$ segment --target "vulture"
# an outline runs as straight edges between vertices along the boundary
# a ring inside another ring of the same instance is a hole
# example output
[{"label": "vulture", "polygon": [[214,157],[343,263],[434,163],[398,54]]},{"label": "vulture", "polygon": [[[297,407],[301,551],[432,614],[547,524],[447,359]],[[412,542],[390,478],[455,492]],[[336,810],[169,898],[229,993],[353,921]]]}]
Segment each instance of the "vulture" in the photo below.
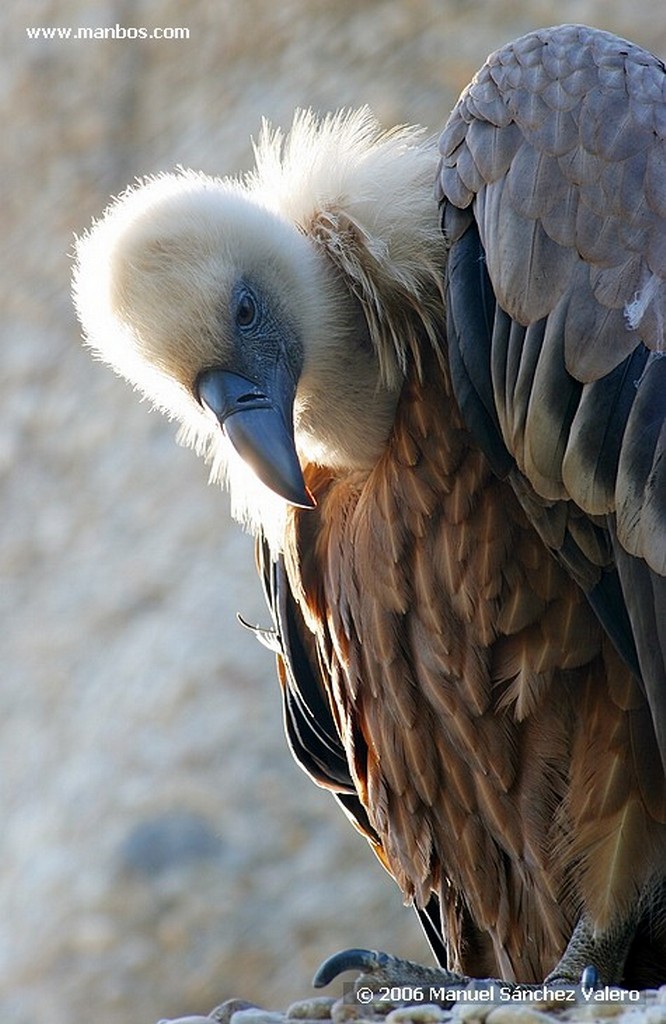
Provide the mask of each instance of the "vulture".
[{"label": "vulture", "polygon": [[[229,485],[233,514],[256,534],[258,566],[274,624],[256,634],[276,652],[287,740],[302,769],[334,795],[420,916],[440,966],[433,978],[500,978],[517,985],[592,977],[599,983],[643,986],[666,981],[666,67],[656,56],[603,30],[568,24],[532,32],[494,52],[461,95],[438,138],[409,125],[383,130],[366,107],[322,116],[299,110],[286,134],[263,123],[250,173],[221,179],[185,169],[140,180],[119,197],[76,243],[74,298],[86,343],[181,427],[182,438],[210,461],[212,478]],[[391,957],[352,949],[319,972],[320,985],[351,964],[390,973]]]}]

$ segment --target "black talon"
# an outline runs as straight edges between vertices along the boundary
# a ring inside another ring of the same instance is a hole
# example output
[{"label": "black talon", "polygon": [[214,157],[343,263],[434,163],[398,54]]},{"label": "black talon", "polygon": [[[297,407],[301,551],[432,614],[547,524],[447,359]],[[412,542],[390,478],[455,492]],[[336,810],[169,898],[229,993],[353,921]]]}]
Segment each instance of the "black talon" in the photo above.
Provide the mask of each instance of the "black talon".
[{"label": "black talon", "polygon": [[327,958],[319,967],[315,974],[312,984],[316,988],[324,987],[345,971],[357,969],[363,971],[373,971],[384,966],[388,958],[387,954],[371,950],[359,948],[350,948],[336,953]]},{"label": "black talon", "polygon": [[600,988],[600,981],[598,969],[593,965],[587,965],[584,969],[581,975],[581,979],[580,983],[582,988],[588,990],[595,990]]}]

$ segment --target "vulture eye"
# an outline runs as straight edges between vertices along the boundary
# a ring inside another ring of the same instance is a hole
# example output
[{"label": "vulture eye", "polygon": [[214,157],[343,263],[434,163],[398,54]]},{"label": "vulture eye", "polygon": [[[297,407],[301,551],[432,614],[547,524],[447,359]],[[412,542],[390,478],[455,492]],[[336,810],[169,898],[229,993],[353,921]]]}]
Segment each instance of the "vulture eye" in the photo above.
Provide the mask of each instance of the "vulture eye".
[{"label": "vulture eye", "polygon": [[236,323],[241,328],[248,328],[253,325],[257,317],[257,308],[255,300],[251,293],[247,290],[243,290],[238,299],[236,310]]}]

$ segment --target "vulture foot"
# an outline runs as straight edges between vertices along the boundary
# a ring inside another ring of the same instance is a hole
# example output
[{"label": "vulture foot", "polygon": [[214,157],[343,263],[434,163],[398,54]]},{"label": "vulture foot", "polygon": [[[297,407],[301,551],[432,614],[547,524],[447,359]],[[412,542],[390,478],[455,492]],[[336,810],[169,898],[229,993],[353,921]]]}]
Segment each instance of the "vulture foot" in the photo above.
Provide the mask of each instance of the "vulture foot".
[{"label": "vulture foot", "polygon": [[550,985],[569,985],[579,983],[585,988],[599,988],[605,985],[619,985],[623,976],[625,963],[630,946],[635,934],[639,913],[637,906],[625,921],[612,929],[597,933],[591,924],[583,916],[577,924],[560,961],[544,981]]},{"label": "vulture foot", "polygon": [[[438,967],[430,967],[392,956],[384,952],[352,948],[336,953],[323,962],[312,980],[315,988],[322,988],[346,971],[356,970],[362,972],[354,981],[350,994],[355,1002],[398,1005],[418,1003],[449,1005],[457,1001],[548,1001],[552,999],[564,1000],[564,994],[573,993],[570,998],[576,1000],[581,993],[616,984],[620,979],[628,945],[628,929],[597,937],[586,921],[581,921],[576,928],[562,958],[553,971],[540,984],[522,984],[495,979],[470,977]],[[548,993],[565,993],[556,996]]]},{"label": "vulture foot", "polygon": [[316,989],[329,984],[343,972],[359,969],[362,973],[355,980],[351,994],[355,1001],[368,1004],[451,1003],[455,997],[451,990],[459,990],[471,986],[478,987],[489,986],[493,982],[474,979],[437,967],[430,967],[392,956],[384,952],[352,948],[334,954],[322,963],[314,976],[313,984]]}]

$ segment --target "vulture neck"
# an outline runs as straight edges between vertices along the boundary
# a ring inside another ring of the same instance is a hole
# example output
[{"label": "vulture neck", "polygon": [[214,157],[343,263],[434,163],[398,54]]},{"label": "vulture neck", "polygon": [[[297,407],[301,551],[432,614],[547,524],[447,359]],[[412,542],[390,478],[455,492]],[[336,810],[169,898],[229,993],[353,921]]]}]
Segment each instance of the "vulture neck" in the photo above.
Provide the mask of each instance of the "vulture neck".
[{"label": "vulture neck", "polygon": [[[301,594],[305,607],[322,587],[322,565],[310,576],[314,554],[325,563],[331,551],[346,549],[349,560],[357,562],[372,550],[371,558],[398,564],[416,537],[427,534],[429,520],[446,506],[446,517],[460,523],[469,515],[471,505],[493,477],[489,465],[464,425],[451,388],[448,366],[430,349],[424,349],[421,368],[413,367],[402,389],[391,432],[378,460],[367,470],[334,471],[329,467],[311,464],[304,467],[305,482],[318,503],[315,510],[290,509],[284,535],[284,551],[294,592]],[[355,545],[360,536],[373,538],[377,546],[364,551]],[[376,577],[373,566],[365,567]],[[327,590],[331,580],[323,582]]]}]

